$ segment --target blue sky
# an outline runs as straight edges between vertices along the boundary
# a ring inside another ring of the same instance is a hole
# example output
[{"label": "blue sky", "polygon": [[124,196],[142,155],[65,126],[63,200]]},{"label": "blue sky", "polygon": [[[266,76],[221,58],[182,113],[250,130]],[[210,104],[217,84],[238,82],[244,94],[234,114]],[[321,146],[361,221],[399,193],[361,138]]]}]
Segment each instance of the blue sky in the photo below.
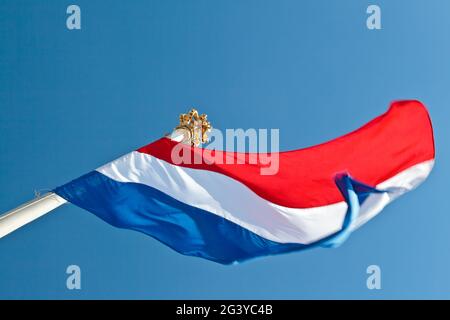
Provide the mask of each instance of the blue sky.
[{"label": "blue sky", "polygon": [[[355,233],[339,249],[319,249],[256,260],[235,266],[224,266],[196,258],[182,256],[143,234],[114,228],[91,214],[72,205],[67,205],[0,240],[0,298],[327,298],[449,298],[450,238],[450,206],[446,199],[447,184],[450,178],[450,107],[450,41],[450,3],[446,1],[312,1],[223,0],[153,1],[48,1],[2,0],[0,7],[0,212],[4,212],[33,197],[34,190],[54,188],[123,154],[158,138],[176,126],[179,114],[194,106],[206,113],[215,128],[280,128],[280,150],[296,149],[320,143],[352,130],[385,111],[392,100],[419,99],[427,105],[434,124],[437,156],[435,169],[424,184],[387,207],[380,215]],[[65,269],[70,264],[80,265],[82,273],[82,290],[67,290]],[[81,6],[82,30],[67,30],[66,25],[66,7],[73,3]],[[382,30],[366,29],[366,7],[371,4],[380,5],[382,14]],[[379,265],[382,273],[382,290],[368,290],[366,286],[366,267],[373,264]]]}]

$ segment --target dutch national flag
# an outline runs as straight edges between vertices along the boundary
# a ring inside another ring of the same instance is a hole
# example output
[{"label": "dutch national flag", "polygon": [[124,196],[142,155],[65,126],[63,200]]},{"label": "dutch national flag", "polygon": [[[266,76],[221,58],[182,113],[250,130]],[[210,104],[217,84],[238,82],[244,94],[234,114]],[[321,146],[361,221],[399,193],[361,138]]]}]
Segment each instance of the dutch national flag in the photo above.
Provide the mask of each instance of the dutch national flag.
[{"label": "dutch national flag", "polygon": [[[203,149],[180,144],[167,138],[163,138],[117,159],[54,190],[60,196],[72,203],[93,213],[114,226],[140,231],[155,238],[183,254],[200,257],[226,264],[242,261],[250,258],[294,251],[316,246],[334,247],[343,242],[351,232],[375,216],[391,201],[420,184],[429,174],[433,166],[435,156],[432,126],[426,109],[419,101],[400,101],[392,104],[388,111],[357,130],[334,140],[308,148],[279,153],[279,171],[273,175],[260,175],[261,164],[213,163],[210,158],[236,158],[243,154]],[[192,154],[205,160],[197,164],[175,164],[171,155],[174,147],[182,148],[181,152]]]}]

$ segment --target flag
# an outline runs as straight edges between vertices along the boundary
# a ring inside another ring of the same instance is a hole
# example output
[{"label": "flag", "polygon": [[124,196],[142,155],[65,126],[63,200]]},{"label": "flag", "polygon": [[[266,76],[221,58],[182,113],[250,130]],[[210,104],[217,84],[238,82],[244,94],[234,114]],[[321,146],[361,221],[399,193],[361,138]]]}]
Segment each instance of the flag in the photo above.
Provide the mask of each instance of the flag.
[{"label": "flag", "polygon": [[[180,253],[200,257],[224,264],[239,262],[252,258],[295,251],[313,247],[337,247],[357,228],[379,213],[386,205],[399,196],[413,189],[426,179],[433,167],[435,155],[432,126],[427,110],[421,102],[412,100],[393,102],[388,111],[355,131],[325,143],[302,149],[278,153],[279,167],[277,174],[261,175],[262,162],[248,163],[251,154],[204,149],[178,143],[167,138],[163,138],[125,155],[54,190],[55,193],[72,203],[91,212],[114,226],[140,231],[160,241]],[[189,154],[203,161],[179,163],[174,161],[173,152],[175,148],[182,154]],[[232,162],[240,157],[244,157],[244,163]]]}]

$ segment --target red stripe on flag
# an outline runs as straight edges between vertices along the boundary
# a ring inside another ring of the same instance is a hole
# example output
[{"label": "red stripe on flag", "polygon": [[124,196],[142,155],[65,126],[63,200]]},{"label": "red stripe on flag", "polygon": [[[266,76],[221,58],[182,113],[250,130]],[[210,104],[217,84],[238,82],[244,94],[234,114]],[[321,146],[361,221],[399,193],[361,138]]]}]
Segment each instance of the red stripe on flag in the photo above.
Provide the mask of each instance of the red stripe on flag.
[{"label": "red stripe on flag", "polygon": [[[374,186],[412,166],[425,161],[434,159],[434,146],[432,126],[428,113],[424,105],[418,101],[399,101],[393,103],[387,112],[371,121],[362,127],[350,133],[325,143],[307,148],[279,153],[279,172],[274,175],[261,175],[260,170],[263,165],[246,163],[242,164],[217,164],[211,164],[213,157],[231,158],[236,160],[240,154],[233,152],[214,151],[182,145],[183,152],[192,152],[203,158],[202,164],[178,164],[180,166],[217,172],[228,176],[244,184],[261,197],[280,205],[295,208],[306,208],[327,205],[343,201],[342,196],[335,184],[334,178],[337,173],[347,172],[355,179],[370,185]],[[174,164],[171,158],[171,150],[177,143],[165,137],[137,150]],[[248,153],[244,155],[248,162]]]}]

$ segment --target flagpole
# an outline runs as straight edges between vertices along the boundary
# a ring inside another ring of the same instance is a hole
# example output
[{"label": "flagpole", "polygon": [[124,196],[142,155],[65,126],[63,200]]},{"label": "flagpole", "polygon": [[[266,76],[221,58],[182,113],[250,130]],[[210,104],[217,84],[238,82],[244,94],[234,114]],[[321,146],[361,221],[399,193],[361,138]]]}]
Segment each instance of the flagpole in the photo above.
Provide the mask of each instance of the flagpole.
[{"label": "flagpole", "polygon": [[[53,192],[50,192],[23,204],[20,206],[7,212],[0,216],[0,238],[5,236],[25,225],[48,213],[66,203],[67,201]],[[167,135],[166,137],[172,140],[183,143],[190,144],[192,135],[190,131],[186,129],[177,127],[172,133]]]},{"label": "flagpole", "polygon": [[25,203],[22,205],[14,209],[9,211],[0,217],[0,238],[1,238],[16,230],[24,225],[29,223],[51,211],[66,203],[67,201],[53,192],[49,192],[42,196]]}]

